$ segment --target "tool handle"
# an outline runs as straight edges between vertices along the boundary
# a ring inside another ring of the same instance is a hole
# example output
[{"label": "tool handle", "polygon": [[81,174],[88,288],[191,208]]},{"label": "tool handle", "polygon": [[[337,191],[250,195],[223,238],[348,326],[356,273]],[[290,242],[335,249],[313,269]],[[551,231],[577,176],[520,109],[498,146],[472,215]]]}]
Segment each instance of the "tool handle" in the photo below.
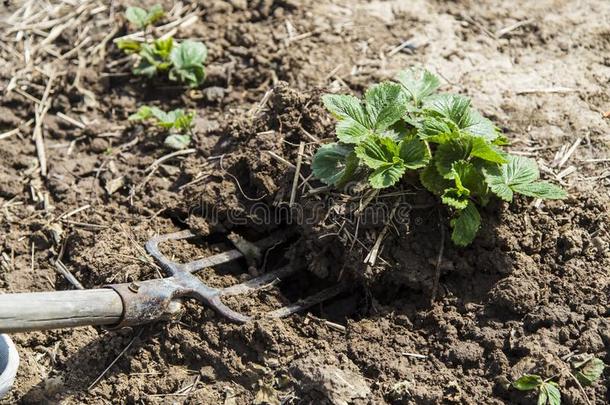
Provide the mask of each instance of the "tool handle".
[{"label": "tool handle", "polygon": [[92,325],[107,325],[118,324],[121,319],[123,308],[122,300],[118,293],[111,289],[94,289],[90,290],[79,290],[48,292],[26,293],[6,294],[0,295],[0,333],[20,332]]}]

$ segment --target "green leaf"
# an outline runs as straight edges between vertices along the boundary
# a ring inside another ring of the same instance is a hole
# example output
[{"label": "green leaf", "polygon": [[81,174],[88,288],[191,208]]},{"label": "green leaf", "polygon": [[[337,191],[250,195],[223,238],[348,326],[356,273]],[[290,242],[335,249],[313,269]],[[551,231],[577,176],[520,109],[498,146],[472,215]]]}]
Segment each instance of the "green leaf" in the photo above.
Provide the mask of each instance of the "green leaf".
[{"label": "green leaf", "polygon": [[540,385],[539,390],[538,405],[561,405],[561,395],[557,383],[550,381],[552,382],[544,382]]},{"label": "green leaf", "polygon": [[372,187],[376,189],[384,188],[389,187],[393,185],[400,180],[400,178],[405,174],[406,169],[403,163],[399,161],[392,163],[388,163],[377,168],[369,177],[369,181]]},{"label": "green leaf", "polygon": [[340,187],[343,184],[350,180],[356,169],[359,163],[352,148],[348,146],[335,143],[331,143],[320,147],[316,152],[312,161],[312,169],[314,176],[326,184]]},{"label": "green leaf", "polygon": [[147,106],[141,106],[136,113],[132,114],[128,117],[128,120],[144,120],[150,118],[152,115],[151,107]]},{"label": "green leaf", "polygon": [[428,165],[420,172],[420,181],[425,188],[429,191],[436,195],[440,195],[443,194],[444,190],[452,186],[452,182],[446,179],[439,174],[436,168],[435,162],[433,158]]},{"label": "green leaf", "polygon": [[128,7],[125,13],[126,18],[135,26],[140,29],[152,24],[158,20],[163,17],[164,13],[163,9],[161,5],[157,4],[147,11],[139,7]]},{"label": "green leaf", "polygon": [[466,246],[473,241],[477,233],[481,223],[480,215],[476,207],[472,201],[469,201],[466,207],[458,213],[457,217],[451,220],[451,225],[453,229],[452,235],[451,237],[453,242],[458,246]]},{"label": "green leaf", "polygon": [[187,40],[171,50],[170,59],[173,64],[173,66],[169,73],[170,80],[178,81],[186,83],[189,87],[197,87],[203,83],[205,76],[204,66],[203,64],[207,57],[207,49],[203,43]]},{"label": "green leaf", "polygon": [[574,375],[582,385],[587,386],[591,385],[599,379],[604,371],[605,365],[603,361],[597,358],[592,358],[580,366],[579,371]]},{"label": "green leaf", "polygon": [[183,133],[189,131],[192,126],[192,121],[194,117],[194,113],[186,113],[181,109],[176,109],[169,112],[166,112],[154,106],[149,106],[145,105],[140,107],[136,113],[129,116],[129,120],[139,120],[154,119],[156,125],[166,129],[174,128]]},{"label": "green leaf", "polygon": [[486,205],[488,198],[488,188],[483,175],[478,165],[465,161],[459,161],[454,163],[452,167],[451,176],[455,180],[456,187],[460,188],[460,185],[470,191],[471,195],[479,198],[481,205]]},{"label": "green leaf", "polygon": [[358,144],[371,135],[371,131],[358,122],[350,118],[346,118],[346,119],[339,121],[336,127],[336,133],[339,140],[344,143],[353,144]]},{"label": "green leaf", "polygon": [[520,156],[506,155],[507,164],[499,166],[489,166],[484,169],[485,179],[491,190],[493,192],[501,198],[507,201],[511,201],[513,196],[513,191],[527,196],[546,199],[560,199],[565,198],[567,194],[559,187],[547,182],[537,181],[539,177],[539,173],[538,168],[534,160]]},{"label": "green leaf", "polygon": [[324,94],[322,98],[323,103],[328,110],[334,115],[336,119],[340,121],[350,119],[361,125],[362,127],[367,128],[371,126],[369,122],[365,111],[359,99],[350,95]]},{"label": "green leaf", "polygon": [[398,147],[392,139],[380,137],[369,137],[364,140],[354,149],[357,156],[364,164],[373,169],[377,169],[388,164],[393,164],[398,158],[399,152]]},{"label": "green leaf", "polygon": [[174,46],[173,40],[171,37],[166,39],[159,39],[154,41],[153,44],[142,43],[139,55],[141,58],[140,64],[133,69],[134,74],[147,76],[149,78],[154,76],[159,72],[163,72],[168,70],[171,64],[169,56]]},{"label": "green leaf", "polygon": [[118,48],[129,54],[133,53],[137,53],[140,52],[141,48],[141,42],[136,40],[130,39],[120,39],[116,41],[115,42]]},{"label": "green leaf", "polygon": [[562,188],[556,185],[542,181],[531,183],[513,185],[512,188],[513,191],[526,196],[544,199],[562,199],[566,198],[567,194]]},{"label": "green leaf", "polygon": [[372,129],[379,131],[385,130],[400,119],[405,114],[407,106],[406,105],[407,99],[400,85],[392,82],[382,82],[371,87],[365,92],[366,110],[370,122],[372,125]]},{"label": "green leaf", "polygon": [[470,193],[467,189],[451,188],[446,188],[444,192],[441,197],[442,202],[447,205],[459,210],[462,210],[466,208],[469,202],[468,198]]},{"label": "green leaf", "polygon": [[445,143],[438,145],[435,155],[435,162],[438,172],[443,176],[447,178],[451,178],[451,171],[454,163],[461,160],[467,160],[470,156],[472,148],[472,143],[470,138],[458,138],[454,139],[450,139]]},{"label": "green leaf", "polygon": [[132,24],[138,28],[143,28],[146,24],[147,12],[143,8],[133,6],[126,9],[125,16]]},{"label": "green leaf", "polygon": [[190,143],[191,139],[190,135],[180,134],[172,134],[167,136],[164,142],[165,145],[171,149],[180,150],[187,148]]},{"label": "green leaf", "polygon": [[399,151],[399,155],[408,169],[417,169],[426,166],[430,160],[430,152],[428,147],[425,142],[415,137],[409,137],[402,140],[398,145]]},{"label": "green leaf", "polygon": [[528,391],[533,390],[539,387],[543,383],[543,379],[540,376],[536,375],[525,374],[511,384],[513,387],[521,391]]},{"label": "green leaf", "polygon": [[418,106],[422,100],[433,94],[440,86],[440,82],[437,77],[425,69],[411,68],[412,69],[405,70],[399,73],[396,79],[404,88],[406,90],[416,106]]},{"label": "green leaf", "polygon": [[459,135],[459,128],[449,119],[439,116],[426,116],[423,121],[421,126],[418,131],[418,135],[420,138],[429,142],[440,143],[446,143],[449,139],[454,138]]},{"label": "green leaf", "polygon": [[432,112],[449,119],[455,123],[462,133],[482,137],[488,141],[492,141],[498,137],[498,131],[491,121],[483,117],[476,111],[470,107],[470,100],[463,96],[452,94],[441,94],[429,98],[423,106],[426,111]]},{"label": "green leaf", "polygon": [[163,8],[160,4],[156,4],[148,10],[145,21],[145,26],[153,24],[162,18],[165,14]]},{"label": "green leaf", "polygon": [[500,164],[507,163],[507,161],[502,153],[497,150],[494,146],[488,143],[485,139],[478,137],[471,138],[472,145],[471,156],[477,157],[484,160]]}]

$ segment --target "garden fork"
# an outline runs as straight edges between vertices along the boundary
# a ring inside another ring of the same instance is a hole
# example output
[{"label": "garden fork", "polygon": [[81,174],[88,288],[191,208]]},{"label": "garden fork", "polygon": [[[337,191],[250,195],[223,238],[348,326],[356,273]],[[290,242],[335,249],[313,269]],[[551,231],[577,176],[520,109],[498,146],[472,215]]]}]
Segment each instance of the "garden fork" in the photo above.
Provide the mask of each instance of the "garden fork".
[{"label": "garden fork", "polygon": [[[196,236],[189,230],[157,236],[146,242],[146,250],[170,277],[120,284],[112,284],[99,289],[7,294],[0,295],[0,333],[66,328],[90,325],[103,325],[112,329],[144,324],[160,320],[174,319],[181,310],[181,299],[192,298],[215,310],[219,314],[236,323],[244,323],[252,318],[228,307],[222,301],[223,297],[247,294],[263,288],[276,281],[281,280],[303,269],[303,265],[288,265],[236,285],[225,288],[214,288],[207,285],[194,274],[200,270],[232,261],[246,256],[248,252],[238,248],[187,263],[175,263],[160,252],[159,245],[164,242],[186,239]],[[343,284],[338,284],[290,305],[259,315],[277,318],[284,317],[322,302],[340,293],[344,288]],[[286,232],[279,232],[253,244],[257,249],[266,250],[286,240]]]}]

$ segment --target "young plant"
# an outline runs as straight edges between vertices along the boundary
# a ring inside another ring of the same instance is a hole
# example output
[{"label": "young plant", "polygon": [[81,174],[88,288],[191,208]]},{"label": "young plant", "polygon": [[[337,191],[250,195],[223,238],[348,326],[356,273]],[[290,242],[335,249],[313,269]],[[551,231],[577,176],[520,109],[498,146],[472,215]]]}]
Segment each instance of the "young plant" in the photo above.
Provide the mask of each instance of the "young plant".
[{"label": "young plant", "polygon": [[190,144],[192,132],[194,112],[186,113],[181,109],[177,109],[167,112],[165,112],[157,107],[144,105],[140,107],[136,113],[129,116],[129,120],[134,121],[145,121],[149,120],[162,129],[170,131],[164,142],[167,147],[178,150],[185,149]]},{"label": "young plant", "polygon": [[130,23],[134,25],[138,29],[142,29],[148,26],[153,24],[162,18],[165,14],[162,6],[158,4],[147,10],[143,9],[139,7],[131,6],[126,9],[125,16]]},{"label": "young plant", "polygon": [[574,371],[573,375],[578,381],[581,385],[585,386],[589,386],[596,382],[601,376],[606,366],[602,360],[598,358],[592,357],[587,357],[589,358],[573,360],[572,367]]},{"label": "young plant", "polygon": [[314,175],[324,183],[339,187],[367,172],[371,187],[378,189],[390,187],[398,183],[408,171],[418,171],[420,184],[434,194],[452,211],[452,241],[462,247],[471,243],[479,229],[481,220],[477,206],[485,206],[494,195],[506,201],[512,201],[514,193],[545,199],[559,199],[567,196],[562,189],[550,183],[541,181],[536,163],[531,159],[510,155],[500,149],[508,142],[493,123],[472,108],[470,100],[462,95],[436,93],[440,85],[439,79],[426,70],[410,69],[400,73],[394,82],[387,81],[371,86],[365,93],[363,100],[349,95],[326,94],[322,98],[324,105],[338,121],[336,128],[337,142],[321,146],[313,158],[312,167]]},{"label": "young plant", "polygon": [[[178,43],[171,37],[154,39],[150,42],[141,42],[137,40],[128,38],[119,39],[115,41],[119,49],[128,54],[138,54],[139,62],[133,69],[134,74],[151,78],[161,75],[167,74],[170,80],[186,84],[190,87],[199,87],[205,79],[204,63],[207,57],[207,49],[203,43],[189,40]],[[135,26],[144,27],[151,24],[163,15],[163,10],[157,5],[148,11],[135,7],[127,8],[126,16]]]},{"label": "young plant", "polygon": [[561,396],[558,384],[555,382],[548,379],[544,380],[538,375],[525,374],[511,384],[513,387],[521,391],[530,391],[537,390],[538,394],[538,398],[537,405],[561,405]]}]

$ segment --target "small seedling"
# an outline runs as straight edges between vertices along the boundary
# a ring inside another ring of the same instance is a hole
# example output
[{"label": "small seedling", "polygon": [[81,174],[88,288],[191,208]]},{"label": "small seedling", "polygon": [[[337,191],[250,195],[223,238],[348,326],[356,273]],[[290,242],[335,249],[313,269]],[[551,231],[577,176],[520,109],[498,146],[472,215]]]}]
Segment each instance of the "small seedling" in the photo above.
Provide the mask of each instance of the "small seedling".
[{"label": "small seedling", "polygon": [[589,386],[596,382],[601,376],[606,366],[602,360],[594,357],[590,357],[583,360],[576,360],[572,362],[572,367],[576,373],[573,374],[580,384],[584,386]]},{"label": "small seedling", "polygon": [[486,206],[493,196],[511,202],[515,193],[543,199],[561,199],[567,195],[560,187],[539,180],[540,174],[535,161],[524,157],[510,155],[500,149],[509,142],[491,122],[473,109],[469,99],[461,95],[435,93],[440,85],[439,79],[426,70],[410,69],[399,74],[394,82],[387,81],[372,86],[365,93],[363,100],[350,95],[325,94],[322,98],[324,104],[337,120],[336,133],[338,142],[325,145],[319,148],[312,161],[312,169],[315,176],[326,184],[341,187],[351,180],[357,180],[365,173],[372,188],[379,189],[390,187],[398,183],[409,170],[418,172],[421,185],[434,194],[452,211],[452,240],[456,245],[463,246],[470,244],[478,231],[481,220],[477,206]]},{"label": "small seedling", "polygon": [[[117,47],[128,54],[138,54],[139,62],[133,69],[134,74],[151,78],[167,74],[170,80],[186,84],[190,87],[196,87],[201,85],[205,78],[204,63],[207,57],[207,47],[201,42],[186,40],[178,44],[172,37],[166,37],[143,42],[130,38],[116,39]],[[155,6],[147,12],[137,7],[131,7],[127,9],[126,16],[134,25],[144,27],[152,23],[162,16],[163,10]]]},{"label": "small seedling", "polygon": [[[560,405],[561,401],[561,395],[559,389],[559,385],[550,378],[543,380],[539,375],[531,374],[525,374],[511,384],[513,387],[521,391],[527,391],[538,390],[538,405]],[[567,370],[572,378],[582,387],[591,385],[599,379],[604,371],[605,365],[603,361],[597,358],[589,356],[583,359],[577,357],[571,362],[572,370]],[[582,394],[586,395],[584,389]]]},{"label": "small seedling", "polygon": [[162,129],[170,131],[164,142],[167,147],[178,150],[185,149],[189,145],[191,140],[194,114],[194,112],[186,113],[181,109],[177,109],[167,112],[153,106],[145,106],[140,107],[136,113],[129,116],[129,120],[134,121],[145,121],[149,120]]},{"label": "small seedling", "polygon": [[162,6],[158,4],[147,10],[143,9],[139,7],[131,6],[126,9],[125,16],[130,23],[134,25],[138,29],[142,29],[148,26],[153,24],[162,18],[165,14]]},{"label": "small seedling", "polygon": [[511,384],[513,387],[521,391],[529,391],[538,390],[538,398],[537,405],[561,405],[561,396],[558,385],[556,382],[548,380],[544,380],[538,375],[525,374]]}]

